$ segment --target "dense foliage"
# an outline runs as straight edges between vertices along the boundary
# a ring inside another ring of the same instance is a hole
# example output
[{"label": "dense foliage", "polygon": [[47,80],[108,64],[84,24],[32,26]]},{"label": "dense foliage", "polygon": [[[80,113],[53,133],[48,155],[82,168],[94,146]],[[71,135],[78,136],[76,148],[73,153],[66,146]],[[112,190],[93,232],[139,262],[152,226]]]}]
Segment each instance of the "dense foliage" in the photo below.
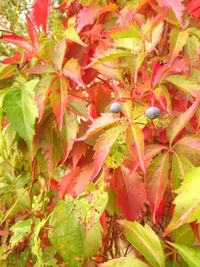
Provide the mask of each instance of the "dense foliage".
[{"label": "dense foliage", "polygon": [[[200,267],[199,231],[200,209],[200,68],[199,60],[200,50],[200,1],[166,0],[99,1],[91,0],[64,0],[60,1],[36,0],[29,6],[26,1],[17,1],[1,2],[4,11],[1,15],[0,32],[1,57],[0,70],[0,234],[1,241],[0,252],[0,266],[52,266],[63,266],[76,267],[80,266],[175,267],[183,266]],[[17,12],[11,6],[18,7]]]}]

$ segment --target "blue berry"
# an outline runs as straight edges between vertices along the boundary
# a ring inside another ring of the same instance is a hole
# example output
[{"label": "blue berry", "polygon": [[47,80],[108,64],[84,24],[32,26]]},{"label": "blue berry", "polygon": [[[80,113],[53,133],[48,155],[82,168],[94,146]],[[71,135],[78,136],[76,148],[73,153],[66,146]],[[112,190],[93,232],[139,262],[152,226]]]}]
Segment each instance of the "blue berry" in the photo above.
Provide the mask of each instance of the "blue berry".
[{"label": "blue berry", "polygon": [[119,113],[121,110],[121,105],[117,102],[113,102],[115,103],[112,103],[110,107],[110,111],[113,113]]},{"label": "blue berry", "polygon": [[146,111],[146,114],[147,118],[152,119],[152,120],[157,118],[158,116],[159,118],[160,113],[160,109],[154,106],[149,107]]}]

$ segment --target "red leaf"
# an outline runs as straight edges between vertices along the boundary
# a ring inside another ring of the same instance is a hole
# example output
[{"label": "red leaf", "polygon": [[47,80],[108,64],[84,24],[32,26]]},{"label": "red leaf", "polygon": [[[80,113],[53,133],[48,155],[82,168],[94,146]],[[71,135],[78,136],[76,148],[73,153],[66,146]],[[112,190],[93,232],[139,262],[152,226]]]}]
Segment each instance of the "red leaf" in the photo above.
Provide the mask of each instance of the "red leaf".
[{"label": "red leaf", "polygon": [[119,208],[121,208],[123,215],[129,220],[134,220],[138,219],[141,215],[142,210],[144,206],[146,199],[146,194],[144,185],[141,181],[140,176],[136,173],[129,173],[129,169],[123,166],[120,167],[122,168],[118,168],[115,172],[114,177],[114,188],[117,194],[117,203]]},{"label": "red leaf", "polygon": [[32,47],[28,40],[26,39],[22,36],[21,36],[14,34],[3,34],[3,35],[0,39],[11,43],[26,50],[32,51]]},{"label": "red leaf", "polygon": [[167,153],[156,157],[149,166],[145,175],[146,186],[147,194],[147,200],[149,201],[152,212],[153,221],[155,222],[156,220],[156,213],[160,205],[164,195],[168,182],[168,178],[169,158],[169,154]]},{"label": "red leaf", "polygon": [[15,53],[12,57],[6,58],[0,61],[2,64],[13,64],[21,60],[22,56],[19,52],[15,52]]},{"label": "red leaf", "polygon": [[53,84],[52,85],[52,96],[51,101],[54,114],[55,114],[59,129],[61,130],[62,128],[63,121],[63,117],[65,110],[67,101],[68,91],[68,85],[66,81],[63,77],[61,77],[55,79]]},{"label": "red leaf", "polygon": [[103,113],[102,116],[94,120],[93,121],[89,128],[85,134],[85,135],[75,140],[80,141],[82,141],[93,135],[106,127],[110,126],[121,119],[117,118],[114,118],[112,114],[110,113]]},{"label": "red leaf", "polygon": [[[139,165],[140,165],[142,171],[145,172],[144,155],[144,136],[141,128],[136,124],[131,124],[128,129],[127,132],[127,143],[129,147],[130,151],[130,153],[134,154],[134,158],[135,156],[137,160]],[[135,153],[136,150],[136,155]]]},{"label": "red leaf", "polygon": [[159,5],[159,6],[164,7],[171,8],[176,16],[181,26],[183,25],[182,19],[183,13],[183,12],[185,9],[184,5],[182,4],[183,0],[157,0]]},{"label": "red leaf", "polygon": [[163,65],[158,62],[155,62],[154,66],[153,67],[152,78],[151,85],[152,83],[152,88],[154,88],[157,83],[158,83],[161,78],[163,73],[166,69],[166,65]]},{"label": "red leaf", "polygon": [[186,7],[187,10],[189,14],[190,14],[197,18],[200,18],[200,1],[196,0],[193,0],[189,1]]},{"label": "red leaf", "polygon": [[39,29],[41,28],[46,34],[47,30],[47,23],[48,17],[50,13],[50,10],[51,0],[35,0],[35,1],[32,6],[31,17],[31,19],[36,27]]},{"label": "red leaf", "polygon": [[80,171],[80,167],[77,167],[77,168],[71,171],[66,175],[62,177],[59,188],[60,197],[63,198],[66,194],[71,192],[74,187],[76,183],[77,176],[79,175]]},{"label": "red leaf", "polygon": [[74,144],[73,149],[71,154],[72,156],[73,168],[77,168],[76,167],[80,159],[84,156],[85,156],[86,153],[88,149],[88,145],[82,142],[80,142],[82,143],[78,142]]},{"label": "red leaf", "polygon": [[39,51],[39,39],[38,34],[32,22],[28,16],[26,14],[26,19],[28,30],[29,36],[36,51]]},{"label": "red leaf", "polygon": [[91,178],[94,167],[94,163],[92,162],[89,163],[81,168],[80,174],[78,175],[76,184],[72,190],[74,196],[78,196],[84,192],[87,186],[91,181],[90,177]]},{"label": "red leaf", "polygon": [[98,15],[100,10],[101,10],[101,6],[93,5],[92,6],[84,8],[79,12],[77,22],[77,31],[80,32],[86,25],[93,24],[93,23],[95,19]]},{"label": "red leaf", "polygon": [[94,161],[94,170],[91,179],[92,180],[97,176],[100,171],[109,152],[112,147],[116,141],[119,135],[124,131],[126,126],[122,125],[118,125],[107,130],[99,137],[96,144],[95,145],[94,150],[95,148]]}]

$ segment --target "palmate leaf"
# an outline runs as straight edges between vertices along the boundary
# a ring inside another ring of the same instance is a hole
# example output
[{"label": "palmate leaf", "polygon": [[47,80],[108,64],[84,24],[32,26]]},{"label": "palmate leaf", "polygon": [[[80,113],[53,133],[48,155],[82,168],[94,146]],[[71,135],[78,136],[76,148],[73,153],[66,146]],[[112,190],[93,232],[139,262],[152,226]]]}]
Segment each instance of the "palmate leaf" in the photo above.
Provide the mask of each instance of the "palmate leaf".
[{"label": "palmate leaf", "polygon": [[189,247],[182,244],[177,244],[169,242],[168,242],[171,246],[175,248],[184,260],[188,265],[190,267],[199,267],[200,265],[200,251],[196,249],[192,248]]},{"label": "palmate leaf", "polygon": [[164,195],[168,183],[168,179],[169,159],[169,154],[167,153],[163,154],[156,157],[149,166],[146,172],[145,176],[147,195],[147,200],[149,201],[152,212],[153,221],[155,222],[156,218],[156,213],[159,207]]},{"label": "palmate leaf", "polygon": [[126,237],[131,244],[145,257],[152,266],[157,267],[164,267],[165,265],[165,259],[163,249],[161,245],[161,243],[158,237],[152,229],[147,224],[143,226],[137,222],[132,222],[124,220],[120,220],[119,223],[123,226],[125,234]]},{"label": "palmate leaf", "polygon": [[199,221],[200,215],[200,198],[199,200],[200,192],[200,167],[198,167],[191,169],[185,176],[184,174],[183,180],[180,187],[174,192],[178,194],[173,202],[175,205],[174,213],[172,219],[169,224],[165,231],[166,235],[173,231],[173,230],[186,223],[189,223],[196,220],[197,218]]},{"label": "palmate leaf", "polygon": [[98,138],[97,143],[96,143],[94,148],[95,152],[94,157],[94,170],[91,179],[92,180],[97,176],[101,169],[104,163],[104,161],[109,153],[112,147],[116,141],[119,135],[125,130],[127,126],[123,125],[117,125],[119,126],[115,126],[107,130]]},{"label": "palmate leaf", "polygon": [[34,102],[33,90],[38,80],[33,80],[31,81],[26,83],[22,85],[22,84],[18,87],[10,88],[10,89],[7,93],[4,99],[3,106],[4,109],[6,113],[6,117],[8,121],[10,121],[13,128],[18,132],[19,136],[23,138],[26,142],[30,149],[31,149],[34,132],[34,126],[36,118],[38,114],[37,108]]}]

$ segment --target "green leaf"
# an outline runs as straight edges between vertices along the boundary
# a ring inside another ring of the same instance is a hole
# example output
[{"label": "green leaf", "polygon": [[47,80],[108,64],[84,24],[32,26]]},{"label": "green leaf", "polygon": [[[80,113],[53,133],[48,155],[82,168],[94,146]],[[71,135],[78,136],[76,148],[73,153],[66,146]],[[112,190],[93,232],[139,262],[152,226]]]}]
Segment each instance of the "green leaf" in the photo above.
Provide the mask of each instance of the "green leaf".
[{"label": "green leaf", "polygon": [[187,174],[183,176],[183,180],[180,187],[174,192],[178,194],[173,202],[175,205],[173,216],[168,226],[165,231],[165,234],[168,234],[182,225],[186,223],[189,223],[196,220],[200,218],[200,201],[199,197],[200,193],[200,167],[196,167],[196,168],[191,169]]},{"label": "green leaf", "polygon": [[172,143],[176,137],[184,128],[188,123],[190,120],[194,115],[199,105],[199,98],[196,98],[196,99],[190,107],[183,113],[179,113],[177,117],[173,118],[167,130],[167,135],[169,138],[170,143]]},{"label": "green leaf", "polygon": [[32,254],[36,256],[36,267],[38,263],[38,266],[42,267],[44,266],[42,258],[42,254],[43,254],[41,246],[41,240],[39,236],[41,230],[44,226],[47,220],[47,219],[40,220],[39,218],[36,218],[34,222],[34,227],[33,232],[31,238],[32,245],[31,248]]},{"label": "green leaf", "polygon": [[192,63],[194,60],[198,60],[199,58],[199,49],[200,45],[199,41],[195,36],[191,36],[191,37],[187,39],[185,50],[187,56]]},{"label": "green leaf", "polygon": [[33,221],[32,219],[27,219],[29,220],[21,221],[20,221],[13,225],[10,229],[13,233],[13,234],[10,239],[10,247],[11,249],[24,239],[27,235],[28,234],[30,233],[31,229],[31,228]]},{"label": "green leaf", "polygon": [[177,28],[173,28],[170,33],[170,52],[171,60],[175,59],[181,51],[185,45],[189,35],[187,31],[181,31]]},{"label": "green leaf", "polygon": [[30,82],[19,86],[17,87],[11,88],[7,93],[4,99],[3,106],[6,113],[6,117],[8,121],[10,121],[13,128],[18,132],[19,136],[23,138],[26,142],[30,149],[32,148],[32,143],[34,132],[34,126],[36,118],[38,114],[37,108],[34,102],[33,89],[34,88],[36,84],[32,83],[32,85]]},{"label": "green leaf", "polygon": [[100,264],[99,267],[123,267],[121,266],[126,267],[148,267],[148,265],[140,260],[136,258],[132,257],[122,257],[120,258],[114,259],[104,263]]},{"label": "green leaf", "polygon": [[90,229],[86,232],[84,248],[84,258],[89,259],[91,256],[98,255],[98,251],[102,243],[102,230],[103,230],[101,225],[100,222],[98,222],[94,225],[93,225],[91,229]]},{"label": "green leaf", "polygon": [[164,267],[165,265],[165,259],[163,249],[161,245],[161,243],[158,237],[155,233],[147,224],[143,226],[137,222],[132,222],[124,220],[120,220],[119,223],[124,227],[125,235],[128,240],[149,262],[152,266],[157,267]]},{"label": "green leaf", "polygon": [[181,244],[176,244],[169,242],[168,242],[172,247],[176,248],[181,256],[188,265],[190,267],[199,267],[200,265],[200,251],[193,249]]},{"label": "green leaf", "polygon": [[84,239],[83,230],[78,220],[72,211],[74,204],[73,200],[66,203],[62,200],[58,201],[54,210],[50,218],[49,226],[52,228],[49,233],[49,238],[54,247],[58,252],[66,263],[68,263],[68,267],[79,266],[76,260],[78,258],[82,259],[84,251]]},{"label": "green leaf", "polygon": [[197,80],[181,75],[173,75],[166,78],[164,79],[167,81],[171,83],[184,92],[192,96],[196,97],[200,91],[200,83],[197,82]]},{"label": "green leaf", "polygon": [[192,27],[190,28],[187,29],[187,30],[191,35],[196,36],[200,41],[200,30],[196,28]]},{"label": "green leaf", "polygon": [[68,27],[65,32],[65,36],[67,39],[79,44],[80,45],[85,47],[88,45],[84,43],[80,38],[75,28],[76,23],[76,19],[75,17],[71,17],[68,21]]},{"label": "green leaf", "polygon": [[172,239],[173,242],[186,245],[188,246],[192,245],[195,241],[195,236],[191,226],[189,224],[185,224],[181,226],[173,231],[171,235]]},{"label": "green leaf", "polygon": [[189,160],[188,158],[187,158],[183,155],[179,153],[175,153],[173,154],[172,165],[172,178],[173,188],[176,189],[180,184],[180,182],[182,178],[191,168],[195,167]]}]

